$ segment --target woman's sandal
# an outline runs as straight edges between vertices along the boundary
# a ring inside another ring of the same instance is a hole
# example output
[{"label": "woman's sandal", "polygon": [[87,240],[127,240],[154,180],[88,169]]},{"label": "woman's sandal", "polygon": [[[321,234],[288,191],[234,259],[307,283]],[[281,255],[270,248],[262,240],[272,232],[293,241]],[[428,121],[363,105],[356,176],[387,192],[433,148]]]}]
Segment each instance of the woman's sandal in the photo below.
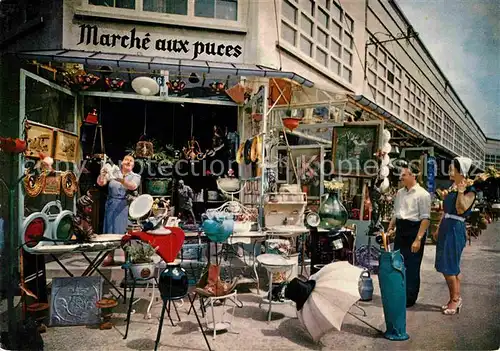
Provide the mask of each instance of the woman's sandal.
[{"label": "woman's sandal", "polygon": [[448,307],[442,312],[445,315],[454,315],[459,313],[461,308],[462,308],[463,303],[461,298],[459,298],[458,301],[451,301],[453,302],[457,302],[456,308],[454,309],[452,309]]}]

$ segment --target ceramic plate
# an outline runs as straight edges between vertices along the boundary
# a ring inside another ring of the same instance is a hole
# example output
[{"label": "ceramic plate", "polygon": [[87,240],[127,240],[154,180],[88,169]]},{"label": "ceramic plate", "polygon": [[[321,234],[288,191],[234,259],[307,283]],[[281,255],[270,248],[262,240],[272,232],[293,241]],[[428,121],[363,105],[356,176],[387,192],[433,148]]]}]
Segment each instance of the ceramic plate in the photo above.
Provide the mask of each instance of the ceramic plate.
[{"label": "ceramic plate", "polygon": [[144,194],[139,196],[133,200],[129,207],[129,216],[134,219],[139,219],[149,214],[153,205],[154,201],[153,196],[146,194]]},{"label": "ceramic plate", "polygon": [[147,231],[148,234],[159,235],[166,235],[171,234],[171,231],[168,229],[164,227],[162,227],[149,231]]}]

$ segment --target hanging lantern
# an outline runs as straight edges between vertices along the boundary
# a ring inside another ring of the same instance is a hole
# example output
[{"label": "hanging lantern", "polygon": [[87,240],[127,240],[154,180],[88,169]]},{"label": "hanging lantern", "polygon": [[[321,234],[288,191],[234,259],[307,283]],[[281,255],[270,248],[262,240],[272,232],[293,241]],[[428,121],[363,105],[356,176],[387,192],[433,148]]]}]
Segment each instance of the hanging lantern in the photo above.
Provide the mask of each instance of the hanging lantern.
[{"label": "hanging lantern", "polygon": [[91,109],[93,110],[89,112],[85,118],[84,122],[90,124],[98,124],[98,119],[97,110],[95,109]]},{"label": "hanging lantern", "polygon": [[105,79],[105,83],[108,89],[110,89],[114,91],[121,89],[124,86],[125,82],[123,79],[119,78],[112,78],[106,77]]},{"label": "hanging lantern", "polygon": [[174,93],[179,93],[183,91],[186,85],[186,84],[184,81],[177,79],[175,80],[169,81],[167,85],[169,90],[173,92]]},{"label": "hanging lantern", "polygon": [[193,72],[193,74],[192,72],[188,79],[190,83],[196,84],[200,82],[200,80],[197,74]]},{"label": "hanging lantern", "polygon": [[213,82],[209,85],[212,90],[217,94],[218,94],[224,91],[225,89],[225,83],[218,81],[214,82]]},{"label": "hanging lantern", "polygon": [[283,118],[282,120],[285,127],[291,131],[291,132],[299,126],[300,119],[296,118],[289,117],[287,118]]}]

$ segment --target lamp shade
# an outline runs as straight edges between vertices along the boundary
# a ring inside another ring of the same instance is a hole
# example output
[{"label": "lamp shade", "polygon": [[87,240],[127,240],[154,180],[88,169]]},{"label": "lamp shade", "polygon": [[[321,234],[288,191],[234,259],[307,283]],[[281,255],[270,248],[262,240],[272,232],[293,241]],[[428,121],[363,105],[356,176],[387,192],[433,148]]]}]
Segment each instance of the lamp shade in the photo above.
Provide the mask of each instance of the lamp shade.
[{"label": "lamp shade", "polygon": [[154,79],[147,77],[138,77],[133,80],[131,84],[135,92],[141,95],[148,96],[152,96],[156,95],[159,91],[160,88],[158,84]]}]

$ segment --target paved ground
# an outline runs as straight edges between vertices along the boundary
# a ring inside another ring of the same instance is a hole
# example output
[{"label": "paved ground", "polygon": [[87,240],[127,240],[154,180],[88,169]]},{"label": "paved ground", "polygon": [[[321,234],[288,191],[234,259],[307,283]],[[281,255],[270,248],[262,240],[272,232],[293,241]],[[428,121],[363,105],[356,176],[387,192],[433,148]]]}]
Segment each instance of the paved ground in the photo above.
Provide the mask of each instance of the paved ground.
[{"label": "paved ground", "polygon": [[[447,290],[444,280],[433,268],[435,247],[430,245],[426,247],[422,271],[421,295],[417,305],[407,311],[407,329],[411,339],[403,342],[391,342],[384,339],[376,329],[385,330],[378,283],[375,278],[375,296],[371,303],[360,303],[368,315],[364,318],[361,311],[354,306],[346,317],[341,332],[334,331],[324,336],[318,345],[311,343],[295,315],[294,306],[275,306],[272,322],[267,324],[265,310],[258,307],[258,297],[250,293],[240,295],[244,307],[236,310],[233,332],[218,335],[215,340],[209,339],[214,350],[340,350],[385,349],[404,350],[408,349],[429,350],[455,349],[464,350],[497,350],[500,344],[500,286],[499,282],[500,260],[500,222],[496,222],[477,240],[465,249],[462,267],[464,278],[463,287],[464,308],[458,316],[443,316],[438,307],[447,300]],[[128,340],[122,340],[125,327],[125,307],[121,306],[115,318],[116,329],[101,331],[92,327],[78,327],[50,328],[44,336],[46,350],[152,350],[158,324],[159,308],[153,308],[153,318],[149,320],[142,318],[146,303],[141,301],[137,307],[138,313],[133,315]],[[179,308],[182,320],[175,328],[165,321],[160,350],[207,350],[193,315],[187,316],[186,304]]]}]

